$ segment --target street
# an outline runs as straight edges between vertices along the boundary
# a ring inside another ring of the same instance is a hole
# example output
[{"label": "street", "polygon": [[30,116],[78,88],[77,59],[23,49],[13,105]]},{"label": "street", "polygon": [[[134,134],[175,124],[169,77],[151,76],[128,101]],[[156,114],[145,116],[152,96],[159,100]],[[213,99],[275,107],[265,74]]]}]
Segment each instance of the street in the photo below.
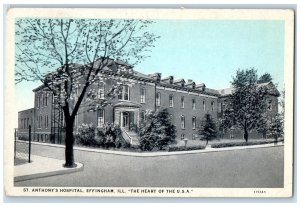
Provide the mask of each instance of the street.
[{"label": "street", "polygon": [[[84,164],[84,170],[80,172],[30,180],[15,183],[15,186],[21,186],[82,187],[201,187],[206,188],[213,187],[236,188],[268,188],[283,187],[284,161],[283,146],[274,147],[217,152],[166,156],[156,157],[138,157],[90,152],[75,150],[75,161]],[[61,148],[32,144],[32,154],[60,159],[64,160],[64,148]]]}]

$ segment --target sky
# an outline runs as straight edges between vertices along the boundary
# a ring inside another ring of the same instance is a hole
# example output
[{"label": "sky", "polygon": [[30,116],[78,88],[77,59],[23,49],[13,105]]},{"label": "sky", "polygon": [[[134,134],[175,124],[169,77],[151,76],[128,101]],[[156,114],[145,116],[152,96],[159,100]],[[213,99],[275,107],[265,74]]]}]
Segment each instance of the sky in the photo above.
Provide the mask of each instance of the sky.
[{"label": "sky", "polygon": [[[150,31],[161,37],[157,41],[148,58],[140,64],[135,66],[135,70],[147,74],[158,72],[162,73],[162,77],[173,75],[175,79],[191,79],[197,83],[204,83],[208,88],[219,89],[230,87],[230,82],[235,74],[237,69],[245,69],[254,67],[258,72],[258,76],[267,72],[271,74],[274,83],[278,85],[279,92],[283,90],[284,52],[284,21],[256,20],[156,20],[156,22],[149,27]],[[15,96],[16,99],[15,106],[18,111],[33,107],[34,103],[34,93],[31,91],[42,83],[38,82],[23,82],[16,85]]]}]

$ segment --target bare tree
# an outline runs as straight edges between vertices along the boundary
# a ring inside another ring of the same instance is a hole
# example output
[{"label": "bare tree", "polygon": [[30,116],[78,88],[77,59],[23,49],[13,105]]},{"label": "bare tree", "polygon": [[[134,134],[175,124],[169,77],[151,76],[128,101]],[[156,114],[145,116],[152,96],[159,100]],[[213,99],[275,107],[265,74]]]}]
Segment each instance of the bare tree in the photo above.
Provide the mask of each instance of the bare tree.
[{"label": "bare tree", "polygon": [[[156,41],[159,37],[148,31],[148,26],[154,22],[147,20],[115,20],[111,19],[107,20],[91,19],[19,19],[15,21],[16,28],[15,79],[16,83],[23,81],[41,81],[44,86],[53,93],[54,97],[58,100],[64,114],[66,132],[65,145],[65,167],[74,167],[73,143],[74,144],[73,130],[75,117],[85,95],[93,92],[88,90],[93,83],[104,78],[103,69],[107,68],[111,64],[112,60],[122,61],[134,65],[139,63],[145,59]],[[117,92],[122,80],[120,78],[115,80],[119,83],[107,93],[107,97],[113,97]],[[115,68],[113,72],[115,74],[121,73],[129,70],[123,64],[119,64],[120,67]],[[104,104],[107,102],[102,100],[98,105]]]}]

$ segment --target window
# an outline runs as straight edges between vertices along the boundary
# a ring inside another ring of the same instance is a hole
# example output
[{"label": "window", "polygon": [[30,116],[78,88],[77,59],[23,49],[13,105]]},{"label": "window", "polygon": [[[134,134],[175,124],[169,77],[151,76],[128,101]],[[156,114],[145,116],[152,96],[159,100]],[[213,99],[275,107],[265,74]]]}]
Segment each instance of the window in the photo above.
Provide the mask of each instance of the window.
[{"label": "window", "polygon": [[24,123],[22,124],[24,124],[23,128],[26,129],[26,119],[24,119]]},{"label": "window", "polygon": [[46,94],[45,97],[45,106],[49,105],[48,104],[48,94]]},{"label": "window", "polygon": [[181,108],[184,108],[184,97],[181,97]]},{"label": "window", "polygon": [[182,114],[181,119],[181,128],[184,129],[185,129],[185,118]]},{"label": "window", "polygon": [[48,95],[44,94],[43,95],[43,107],[47,106],[46,105],[46,96]]},{"label": "window", "polygon": [[38,128],[41,128],[42,124],[42,116],[38,116]]},{"label": "window", "polygon": [[196,100],[194,98],[192,101],[192,109],[196,109]]},{"label": "window", "polygon": [[48,115],[46,115],[45,118],[45,128],[47,129],[49,124],[48,119]]},{"label": "window", "polygon": [[196,129],[196,117],[192,117],[192,128],[195,129]]},{"label": "window", "polygon": [[37,96],[37,106],[39,109],[40,105],[40,96]]},{"label": "window", "polygon": [[97,126],[99,127],[103,127],[104,123],[104,110],[103,109],[99,109],[97,113]]},{"label": "window", "polygon": [[44,142],[43,135],[42,133],[41,136],[41,142]]},{"label": "window", "polygon": [[268,102],[268,106],[267,107],[269,111],[272,110],[272,100],[269,100]]},{"label": "window", "polygon": [[207,110],[206,109],[206,102],[207,101],[203,100],[203,111]]},{"label": "window", "polygon": [[212,101],[211,104],[211,110],[214,111],[214,101]]},{"label": "window", "polygon": [[173,94],[169,95],[169,107],[173,107],[174,99],[173,100],[173,95],[171,95]]},{"label": "window", "polygon": [[143,122],[146,118],[145,115],[145,111],[141,111],[141,119]]},{"label": "window", "polygon": [[144,88],[141,89],[141,94],[140,101],[141,103],[145,103],[146,89]]},{"label": "window", "polygon": [[45,134],[45,141],[48,142],[49,140],[48,141],[48,136],[49,135]]},{"label": "window", "polygon": [[161,104],[161,95],[158,91],[158,93],[156,93],[156,106],[160,106]]},{"label": "window", "polygon": [[185,135],[183,134],[181,134],[181,139],[182,141],[185,137]]},{"label": "window", "polygon": [[104,88],[104,84],[103,83],[99,83],[98,88],[99,86],[98,90],[98,94],[96,95],[98,95],[98,99],[104,99],[105,97],[104,90],[105,92]]},{"label": "window", "polygon": [[195,140],[197,135],[196,134],[192,134],[192,140]]},{"label": "window", "polygon": [[218,112],[221,112],[222,110],[222,103],[218,103]]},{"label": "window", "polygon": [[27,129],[29,126],[29,118],[27,118]]},{"label": "window", "polygon": [[78,124],[78,112],[75,116],[74,125],[76,129],[79,125]]},{"label": "window", "polygon": [[129,87],[127,85],[123,85],[122,88],[122,90],[120,94],[119,92],[118,98],[122,100],[129,100]]},{"label": "window", "polygon": [[129,100],[129,86],[125,85],[123,88],[124,92],[124,98],[122,99],[126,100]]}]

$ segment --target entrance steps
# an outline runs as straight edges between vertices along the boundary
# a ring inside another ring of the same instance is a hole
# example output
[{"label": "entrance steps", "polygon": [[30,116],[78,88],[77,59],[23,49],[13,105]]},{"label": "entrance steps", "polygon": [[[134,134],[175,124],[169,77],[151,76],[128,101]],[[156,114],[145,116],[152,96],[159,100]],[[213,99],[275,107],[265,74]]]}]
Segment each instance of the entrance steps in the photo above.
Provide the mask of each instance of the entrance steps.
[{"label": "entrance steps", "polygon": [[122,131],[122,135],[125,140],[131,144],[131,146],[139,146],[139,135],[136,133],[132,131],[127,130],[123,128],[120,130]]}]

